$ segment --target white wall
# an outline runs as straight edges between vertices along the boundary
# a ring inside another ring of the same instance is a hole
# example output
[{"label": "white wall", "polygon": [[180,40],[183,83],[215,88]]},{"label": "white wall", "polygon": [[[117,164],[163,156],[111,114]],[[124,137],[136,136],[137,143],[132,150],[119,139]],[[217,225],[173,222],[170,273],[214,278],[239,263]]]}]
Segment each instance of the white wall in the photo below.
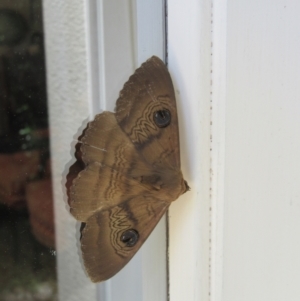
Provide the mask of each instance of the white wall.
[{"label": "white wall", "polygon": [[209,292],[209,265],[210,213],[209,209],[210,205],[210,106],[211,30],[211,12],[210,1],[193,0],[189,1],[179,0],[168,1],[168,67],[172,76],[176,94],[179,120],[182,168],[183,174],[192,189],[171,205],[169,212],[169,234],[170,300],[175,301],[190,300],[188,301],[208,300]]},{"label": "white wall", "polygon": [[300,25],[299,20],[300,2],[296,0],[256,1],[227,1],[227,24],[226,131],[225,156],[225,174],[224,249],[223,301],[282,300],[296,301],[300,299],[300,234],[300,121]]},{"label": "white wall", "polygon": [[[298,0],[254,1],[239,0],[193,1],[179,1],[169,1],[168,39],[169,66],[177,89],[178,103],[180,107],[183,169],[191,183],[192,191],[170,208],[170,300],[198,300],[231,301],[300,300],[300,238],[298,234],[300,227],[300,117],[300,39],[299,18],[300,4]],[[207,170],[210,170],[207,184]]]}]

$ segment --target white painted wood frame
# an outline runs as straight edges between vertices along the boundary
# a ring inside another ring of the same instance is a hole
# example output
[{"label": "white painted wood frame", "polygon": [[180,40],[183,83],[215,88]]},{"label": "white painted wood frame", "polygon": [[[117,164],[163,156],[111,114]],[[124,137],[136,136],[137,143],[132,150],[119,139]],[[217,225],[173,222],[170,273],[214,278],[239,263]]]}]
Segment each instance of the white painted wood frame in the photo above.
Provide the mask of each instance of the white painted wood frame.
[{"label": "white painted wood frame", "polygon": [[233,301],[271,300],[275,301],[288,300],[295,301],[300,299],[300,184],[300,55],[300,21],[299,16],[300,2],[296,0],[254,1],[241,0],[239,1],[224,1],[223,11],[227,15],[224,31],[226,40],[222,47],[225,53],[222,66],[226,65],[225,92],[226,101],[224,159],[224,214],[222,274],[223,284],[219,287],[218,300]]},{"label": "white painted wood frame", "polygon": [[54,186],[59,292],[59,300],[99,300],[104,301],[167,300],[167,260],[166,218],[162,220],[133,260],[118,274],[110,280],[98,285],[92,284],[85,274],[80,256],[79,235],[79,224],[69,215],[64,185],[68,168],[74,163],[73,148],[78,135],[95,114],[105,110],[113,111],[118,94],[125,82],[138,66],[149,57],[156,55],[164,59],[165,49],[164,2],[160,0],[150,1],[138,1],[128,0],[120,2],[116,0],[82,1],[52,1],[44,0],[48,89],[51,135],[51,148]]},{"label": "white painted wood frame", "polygon": [[[231,0],[169,0],[167,4],[167,34],[164,38],[162,1],[116,1],[44,0],[47,66],[56,221],[57,225],[58,269],[60,288],[60,300],[78,300],[125,301],[129,300],[182,301],[265,301],[300,300],[300,238],[298,234],[300,227],[300,117],[300,29],[299,18],[300,2],[296,0]],[[78,247],[75,237],[79,227],[68,213],[63,192],[63,178],[72,162],[71,141],[91,117],[101,109],[113,109],[118,92],[128,77],[140,63],[153,54],[164,56],[165,42],[167,42],[167,63],[175,86],[180,126],[182,170],[192,189],[172,205],[169,212],[169,239],[164,238],[164,221],[132,262],[115,278],[97,287],[88,281],[79,260]],[[165,255],[169,256],[169,280],[167,281]],[[115,35],[121,23],[126,33],[121,36]],[[125,45],[120,52],[119,43]],[[166,241],[170,246],[166,253]]]},{"label": "white painted wood frame", "polygon": [[[182,156],[194,164],[189,168],[196,183],[197,197],[174,204],[170,211],[170,300],[250,301],[255,300],[299,300],[300,296],[300,238],[299,234],[300,224],[300,85],[300,29],[299,19],[300,3],[296,0],[287,1],[283,0],[235,1],[216,0],[212,1],[168,1],[168,41],[169,67],[180,95],[178,103],[185,101],[181,110],[184,135],[189,135],[192,139],[186,138],[186,153]],[[207,184],[207,168],[211,176]],[[206,141],[208,132],[210,141]]]},{"label": "white painted wood frame", "polygon": [[[164,1],[160,0],[151,1],[125,1],[121,3],[117,0],[98,1],[99,7],[99,14],[98,18],[101,22],[99,33],[100,57],[100,70],[99,77],[103,87],[100,96],[101,108],[113,111],[120,89],[137,67],[141,65],[145,60],[154,55],[164,59],[165,51]],[[100,300],[111,301],[153,300],[162,301],[167,300],[167,288],[166,221],[164,217],[144,245],[127,266],[111,279],[99,285],[98,289]],[[120,44],[120,39],[124,40]]]},{"label": "white painted wood frame", "polygon": [[209,300],[209,288],[210,232],[210,181],[211,155],[210,150],[211,90],[211,1],[193,0],[189,1],[176,0],[168,2],[168,37],[167,41],[168,57],[168,67],[172,76],[176,93],[180,127],[182,170],[191,188],[191,192],[188,192],[172,205],[169,211],[169,265],[170,269],[169,280],[170,284],[169,291],[171,301],[190,300],[188,301]]}]

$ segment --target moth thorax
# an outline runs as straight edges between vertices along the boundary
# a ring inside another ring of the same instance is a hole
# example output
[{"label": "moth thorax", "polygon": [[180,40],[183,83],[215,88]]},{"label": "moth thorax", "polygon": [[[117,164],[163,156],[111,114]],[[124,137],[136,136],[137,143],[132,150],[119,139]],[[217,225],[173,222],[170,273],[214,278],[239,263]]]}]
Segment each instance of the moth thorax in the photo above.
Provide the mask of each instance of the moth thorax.
[{"label": "moth thorax", "polygon": [[183,178],[181,171],[180,170],[177,172],[173,172],[169,174],[167,174],[165,179],[163,179],[163,181],[165,184],[165,189],[167,193],[170,197],[170,199],[175,200],[181,195],[186,192],[189,188],[187,185],[187,183]]},{"label": "moth thorax", "polygon": [[163,182],[160,176],[154,174],[152,175],[141,176],[140,181],[143,184],[151,187],[156,190],[160,190],[163,184]]}]

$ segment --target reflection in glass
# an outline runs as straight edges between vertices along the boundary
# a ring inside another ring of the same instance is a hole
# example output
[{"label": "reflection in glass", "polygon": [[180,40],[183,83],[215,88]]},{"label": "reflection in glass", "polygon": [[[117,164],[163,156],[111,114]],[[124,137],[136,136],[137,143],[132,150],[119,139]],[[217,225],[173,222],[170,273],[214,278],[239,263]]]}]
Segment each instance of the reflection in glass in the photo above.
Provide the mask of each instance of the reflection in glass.
[{"label": "reflection in glass", "polygon": [[49,144],[44,47],[41,0],[16,0],[12,1],[0,0],[0,300],[56,300],[55,245],[55,240]]}]

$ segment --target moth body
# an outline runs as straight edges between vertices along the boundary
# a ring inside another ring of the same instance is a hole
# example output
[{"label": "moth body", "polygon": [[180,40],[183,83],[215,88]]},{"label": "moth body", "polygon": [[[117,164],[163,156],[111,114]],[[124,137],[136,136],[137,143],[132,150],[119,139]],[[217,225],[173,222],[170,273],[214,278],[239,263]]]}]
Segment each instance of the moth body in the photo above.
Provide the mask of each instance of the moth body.
[{"label": "moth body", "polygon": [[126,265],[142,245],[166,211],[170,204],[189,189],[188,185],[181,172],[179,143],[178,122],[174,89],[168,70],[162,61],[156,57],[152,57],[138,68],[125,84],[116,103],[115,113],[105,112],[97,115],[94,120],[90,122],[79,138],[76,148],[76,157],[79,161],[71,167],[67,179],[70,212],[78,221],[82,222],[81,233],[81,247],[83,260],[88,276],[95,282],[103,281],[110,278]]}]

